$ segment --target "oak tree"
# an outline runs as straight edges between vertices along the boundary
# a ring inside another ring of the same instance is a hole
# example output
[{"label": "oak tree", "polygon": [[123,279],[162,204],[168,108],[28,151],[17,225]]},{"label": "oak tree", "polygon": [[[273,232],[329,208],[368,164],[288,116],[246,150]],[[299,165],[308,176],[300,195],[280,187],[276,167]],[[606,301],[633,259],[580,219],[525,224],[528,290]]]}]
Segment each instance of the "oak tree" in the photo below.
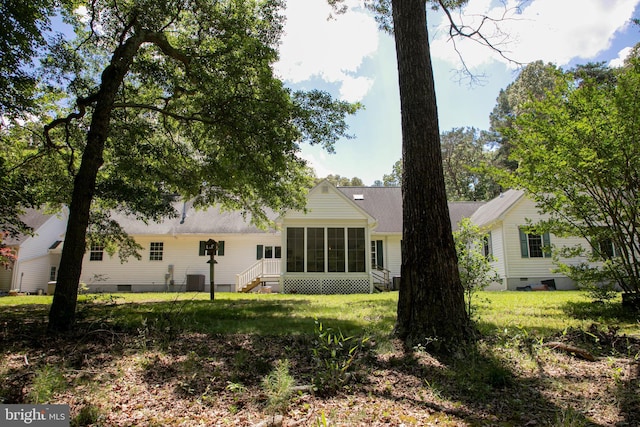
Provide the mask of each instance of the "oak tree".
[{"label": "oak tree", "polygon": [[[255,224],[267,221],[263,209],[302,208],[310,179],[305,162],[297,156],[302,142],[320,145],[331,151],[335,141],[346,134],[345,115],[354,113],[359,106],[333,100],[328,94],[319,91],[291,92],[275,77],[271,66],[277,58],[277,46],[282,27],[281,0],[232,1],[228,0],[95,0],[65,16],[76,37],[60,37],[43,64],[43,80],[49,103],[40,110],[39,120],[46,122],[43,131],[30,137],[39,147],[28,158],[34,161],[47,159],[60,166],[58,201],[69,205],[68,223],[55,293],[49,316],[49,330],[55,333],[73,328],[79,279],[87,240],[93,237],[86,231],[123,236],[122,231],[106,214],[112,208],[144,220],[176,215],[171,203],[178,198],[191,199],[200,207],[216,204],[246,212]],[[124,252],[135,252],[135,244],[125,237],[120,240]]]}]

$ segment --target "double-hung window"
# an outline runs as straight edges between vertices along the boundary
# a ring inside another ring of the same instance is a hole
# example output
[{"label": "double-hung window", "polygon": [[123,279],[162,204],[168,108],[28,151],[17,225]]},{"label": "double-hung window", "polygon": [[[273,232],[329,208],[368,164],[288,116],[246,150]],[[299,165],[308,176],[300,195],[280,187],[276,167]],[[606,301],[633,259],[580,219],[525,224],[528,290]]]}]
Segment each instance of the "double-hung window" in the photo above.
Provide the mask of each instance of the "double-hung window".
[{"label": "double-hung window", "polygon": [[154,261],[162,261],[163,259],[163,242],[151,242],[150,245],[149,260]]},{"label": "double-hung window", "polygon": [[483,247],[483,254],[486,259],[489,259],[493,257],[492,238],[491,232],[489,232],[483,237],[482,241]]},{"label": "double-hung window", "polygon": [[524,229],[520,228],[519,231],[521,247],[521,256],[524,258],[547,258],[552,256],[549,251],[550,247],[550,238],[549,233],[537,234],[527,233]]},{"label": "double-hung window", "polygon": [[600,239],[595,242],[596,246],[599,257],[604,260],[614,258],[618,255],[615,244],[611,238],[605,237]]},{"label": "double-hung window", "polygon": [[257,245],[256,250],[256,260],[265,259],[280,259],[282,256],[282,250],[281,246],[273,246]]},{"label": "double-hung window", "polygon": [[90,261],[103,261],[104,245],[96,243],[92,243],[90,247],[90,251],[89,258]]}]

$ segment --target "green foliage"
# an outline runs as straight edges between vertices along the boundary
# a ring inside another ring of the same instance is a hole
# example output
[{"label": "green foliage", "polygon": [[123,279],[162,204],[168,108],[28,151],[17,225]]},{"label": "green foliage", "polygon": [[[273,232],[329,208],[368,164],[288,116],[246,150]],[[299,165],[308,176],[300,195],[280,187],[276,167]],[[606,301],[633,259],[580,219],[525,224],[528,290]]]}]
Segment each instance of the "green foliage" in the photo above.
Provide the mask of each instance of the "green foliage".
[{"label": "green foliage", "polygon": [[62,372],[57,366],[46,365],[36,370],[27,399],[29,403],[36,404],[43,404],[49,402],[55,393],[65,390],[67,386],[66,380]]},{"label": "green foliage", "polygon": [[78,427],[94,425],[98,424],[104,416],[98,406],[91,404],[87,404],[82,406],[80,410],[76,416],[71,420],[70,425],[73,427]]},{"label": "green foliage", "polygon": [[326,327],[320,322],[316,320],[314,326],[314,344],[311,348],[316,367],[314,379],[314,385],[319,393],[324,394],[334,393],[347,385],[356,369],[369,338],[366,334],[360,337],[346,336],[341,331]]},{"label": "green foliage", "polygon": [[448,200],[490,200],[499,194],[501,188],[486,171],[486,166],[490,164],[492,160],[493,152],[487,149],[489,138],[487,132],[482,132],[474,128],[455,128],[441,134],[441,143],[443,163],[443,169]]},{"label": "green foliage", "polygon": [[[442,153],[444,178],[448,200],[490,200],[499,194],[500,187],[491,175],[491,168],[493,160],[493,152],[488,150],[490,138],[488,133],[472,128],[455,128],[441,134],[440,140]],[[401,186],[403,169],[402,158],[393,165],[392,173],[383,175],[382,181],[377,184],[380,186]]]},{"label": "green foliage", "polygon": [[[265,224],[264,207],[275,209],[301,208],[310,180],[307,164],[296,155],[302,142],[319,145],[332,152],[335,141],[348,136],[345,117],[356,112],[361,105],[335,100],[324,91],[291,92],[273,74],[271,65],[277,58],[277,46],[283,22],[281,1],[161,2],[148,1],[122,2],[102,0],[87,4],[90,19],[65,11],[65,20],[74,27],[75,37],[61,35],[44,51],[39,106],[29,121],[15,121],[1,129],[3,155],[0,161],[0,183],[21,195],[36,187],[35,201],[69,205],[76,175],[87,144],[86,137],[101,98],[96,95],[105,84],[115,83],[118,88],[108,123],[109,131],[93,195],[90,241],[110,241],[106,247],[124,258],[136,254],[136,246],[115,226],[104,219],[113,208],[146,220],[175,215],[171,195],[194,199],[196,207],[219,204],[249,212],[254,223]],[[116,48],[138,37],[145,40],[129,58],[129,69],[121,82],[101,81]],[[38,16],[25,15],[24,25],[38,26],[47,21],[49,2],[40,0],[28,7],[12,2],[2,6],[32,9]],[[4,219],[3,208],[16,205],[15,200],[0,200],[0,219]],[[34,185],[23,185],[30,176]]]},{"label": "green foliage", "polygon": [[402,175],[403,171],[402,162],[402,158],[394,163],[391,174],[385,174],[382,180],[383,186],[388,187],[401,187],[402,183]]},{"label": "green foliage", "polygon": [[267,411],[271,413],[285,412],[294,393],[295,380],[290,373],[289,368],[290,365],[288,359],[277,361],[274,369],[263,379],[262,384],[263,390],[267,396]]},{"label": "green foliage", "polygon": [[0,6],[0,26],[3,30],[0,34],[0,85],[0,117],[13,116],[20,116],[35,106],[33,96],[35,91],[36,81],[32,59],[40,48],[46,45],[46,33],[50,28],[50,18],[53,14],[56,6],[67,2],[52,0],[34,0],[30,1],[12,0],[3,0]]},{"label": "green foliage", "polygon": [[464,218],[458,225],[459,229],[453,232],[454,236],[461,282],[464,288],[467,305],[467,312],[471,318],[472,313],[472,298],[477,292],[482,290],[492,283],[500,279],[491,263],[494,259],[492,254],[484,255],[483,250],[485,239],[489,238],[488,234],[484,232],[468,218]]},{"label": "green foliage", "polygon": [[[586,292],[593,301],[601,303],[608,302],[614,299],[618,293],[615,288],[615,284],[610,280],[610,276],[607,271],[611,266],[604,265],[616,262],[613,260],[607,260],[601,265],[594,266],[590,263],[586,262],[581,262],[569,264],[560,262],[556,253],[553,259],[557,266],[556,271],[561,273],[574,280],[578,287]],[[559,251],[562,254],[567,252]]]},{"label": "green foliage", "polygon": [[518,165],[517,160],[510,158],[512,147],[512,142],[508,131],[513,128],[515,119],[525,110],[526,104],[530,99],[543,100],[547,92],[555,87],[558,68],[551,63],[545,64],[541,61],[536,61],[526,66],[514,82],[508,85],[506,89],[500,91],[496,101],[496,105],[490,115],[490,129],[493,133],[497,148],[493,162],[499,169],[514,171]]},{"label": "green foliage", "polygon": [[315,180],[316,184],[325,179],[333,184],[333,185],[342,187],[355,186],[364,186],[363,182],[360,178],[356,177],[351,178],[341,176],[336,174],[336,175],[331,174],[324,178],[316,178]]},{"label": "green foliage", "polygon": [[593,268],[601,269],[607,282],[614,283],[627,292],[640,293],[640,179],[637,173],[640,168],[640,102],[636,94],[640,89],[640,61],[633,57],[624,67],[604,73],[598,68],[580,69],[578,74],[556,72],[555,84],[541,97],[531,97],[523,103],[511,127],[503,130],[512,142],[511,158],[520,166],[512,173],[503,175],[502,183],[507,186],[524,188],[535,201],[539,210],[551,218],[537,226],[559,236],[577,236],[585,239],[593,253]]}]

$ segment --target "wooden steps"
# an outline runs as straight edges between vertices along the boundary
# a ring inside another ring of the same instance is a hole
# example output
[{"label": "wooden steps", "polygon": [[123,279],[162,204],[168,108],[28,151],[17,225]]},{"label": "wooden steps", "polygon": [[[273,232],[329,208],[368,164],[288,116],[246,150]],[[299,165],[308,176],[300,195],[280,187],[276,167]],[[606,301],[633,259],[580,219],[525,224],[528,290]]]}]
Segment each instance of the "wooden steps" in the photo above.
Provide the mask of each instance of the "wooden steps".
[{"label": "wooden steps", "polygon": [[248,293],[250,292],[257,287],[262,284],[262,278],[258,277],[253,280],[253,281],[246,285],[241,288],[240,292],[244,293]]}]

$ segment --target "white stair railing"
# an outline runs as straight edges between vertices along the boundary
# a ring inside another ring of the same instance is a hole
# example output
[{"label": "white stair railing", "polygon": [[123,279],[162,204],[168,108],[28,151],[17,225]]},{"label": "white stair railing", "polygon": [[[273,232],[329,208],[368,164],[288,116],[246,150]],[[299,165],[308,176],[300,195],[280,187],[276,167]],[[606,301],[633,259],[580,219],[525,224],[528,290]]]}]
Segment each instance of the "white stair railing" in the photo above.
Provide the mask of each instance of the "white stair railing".
[{"label": "white stair railing", "polygon": [[250,283],[257,278],[272,277],[280,276],[280,259],[262,259],[257,261],[251,266],[242,272],[236,275],[236,292],[238,292],[246,285]]}]

